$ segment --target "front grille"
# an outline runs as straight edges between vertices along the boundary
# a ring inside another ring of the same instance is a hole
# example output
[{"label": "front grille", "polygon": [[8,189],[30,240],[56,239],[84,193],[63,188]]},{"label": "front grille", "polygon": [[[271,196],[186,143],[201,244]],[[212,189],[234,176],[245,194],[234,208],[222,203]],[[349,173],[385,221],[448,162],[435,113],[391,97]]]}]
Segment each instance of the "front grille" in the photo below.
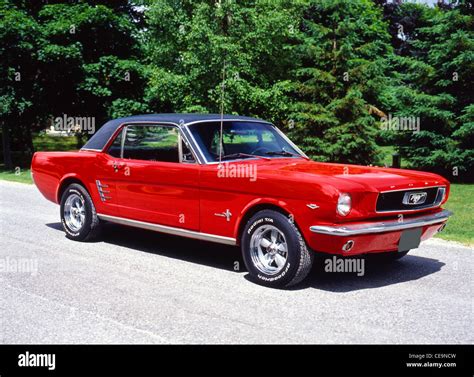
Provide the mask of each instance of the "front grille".
[{"label": "front grille", "polygon": [[[424,188],[398,191],[384,192],[379,194],[376,205],[376,212],[408,211],[413,210],[425,209],[438,206],[444,198],[445,191],[445,187],[432,187],[428,188]],[[419,203],[415,203],[417,197],[419,199]]]}]

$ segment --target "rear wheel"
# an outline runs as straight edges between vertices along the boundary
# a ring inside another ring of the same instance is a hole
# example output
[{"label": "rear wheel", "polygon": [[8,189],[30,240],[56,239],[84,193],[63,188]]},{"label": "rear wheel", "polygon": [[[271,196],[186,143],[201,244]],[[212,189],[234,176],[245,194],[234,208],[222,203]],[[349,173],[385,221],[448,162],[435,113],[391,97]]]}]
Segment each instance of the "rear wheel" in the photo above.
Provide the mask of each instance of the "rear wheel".
[{"label": "rear wheel", "polygon": [[89,194],[85,188],[79,184],[70,184],[65,190],[62,195],[60,209],[61,221],[67,237],[72,240],[83,241],[91,240],[97,236],[99,229],[99,219],[98,219],[95,207]]},{"label": "rear wheel", "polygon": [[254,215],[247,223],[242,236],[241,245],[244,261],[251,278],[260,284],[272,287],[288,287],[299,283],[309,274],[314,258],[314,253],[308,249],[302,236],[293,222],[281,213],[271,210],[263,210]]}]

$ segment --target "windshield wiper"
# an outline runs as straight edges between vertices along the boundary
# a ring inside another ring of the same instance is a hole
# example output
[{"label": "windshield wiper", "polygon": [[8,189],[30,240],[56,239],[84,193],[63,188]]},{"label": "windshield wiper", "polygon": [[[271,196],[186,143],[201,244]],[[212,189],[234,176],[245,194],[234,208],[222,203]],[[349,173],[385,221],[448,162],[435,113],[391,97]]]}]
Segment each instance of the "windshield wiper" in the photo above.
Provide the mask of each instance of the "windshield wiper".
[{"label": "windshield wiper", "polygon": [[246,157],[249,158],[259,158],[263,159],[268,160],[268,158],[262,156],[249,154],[238,152],[240,153],[236,153],[225,155],[224,154],[221,158],[222,160],[232,158]]},{"label": "windshield wiper", "polygon": [[309,160],[309,158],[305,157],[305,156],[287,151],[283,150],[279,151],[273,151],[265,152],[266,155],[273,156],[277,155],[280,156],[292,156],[302,158]]}]

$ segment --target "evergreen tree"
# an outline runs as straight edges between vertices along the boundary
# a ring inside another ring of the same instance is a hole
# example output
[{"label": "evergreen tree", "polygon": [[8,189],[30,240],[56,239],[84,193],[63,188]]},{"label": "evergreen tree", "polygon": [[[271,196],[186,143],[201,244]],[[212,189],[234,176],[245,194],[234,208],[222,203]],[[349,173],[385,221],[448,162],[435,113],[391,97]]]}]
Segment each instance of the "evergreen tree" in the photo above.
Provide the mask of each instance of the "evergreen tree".
[{"label": "evergreen tree", "polygon": [[378,124],[372,112],[378,112],[378,95],[387,83],[385,58],[391,51],[390,38],[379,8],[369,0],[346,1],[338,0],[317,0],[310,3],[305,12],[301,26],[302,42],[300,46],[301,66],[295,70],[296,82],[292,85],[296,99],[291,116],[295,124],[291,134],[309,155],[321,161],[334,161],[365,164],[378,163],[378,157],[375,137],[378,131]]},{"label": "evergreen tree", "polygon": [[[404,55],[396,57],[393,62],[397,72],[398,88],[384,95],[385,107],[397,116],[416,117],[420,118],[420,132],[400,132],[392,133],[391,137],[412,168],[437,172],[452,180],[472,181],[474,177],[474,139],[472,97],[472,79],[474,72],[474,36],[472,31],[473,21],[472,10],[462,2],[456,7],[430,8],[424,5],[402,4],[399,8],[407,8],[412,12],[416,8],[420,21],[410,34],[410,38],[405,41],[407,45]],[[399,12],[406,13],[407,9]]]}]

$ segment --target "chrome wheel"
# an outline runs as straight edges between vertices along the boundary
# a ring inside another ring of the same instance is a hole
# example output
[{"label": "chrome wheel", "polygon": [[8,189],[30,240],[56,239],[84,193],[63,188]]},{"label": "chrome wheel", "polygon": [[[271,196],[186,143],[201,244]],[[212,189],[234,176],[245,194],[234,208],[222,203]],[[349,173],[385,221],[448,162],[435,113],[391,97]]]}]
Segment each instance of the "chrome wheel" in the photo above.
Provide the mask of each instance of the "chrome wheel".
[{"label": "chrome wheel", "polygon": [[262,225],[255,230],[251,237],[250,244],[250,253],[253,263],[258,270],[268,275],[276,275],[282,270],[286,263],[288,256],[288,249],[286,240],[284,234],[279,229],[272,225]]},{"label": "chrome wheel", "polygon": [[78,194],[72,193],[74,194],[69,195],[64,205],[64,219],[68,228],[72,231],[76,232],[81,230],[85,222],[85,205],[83,200]]}]

